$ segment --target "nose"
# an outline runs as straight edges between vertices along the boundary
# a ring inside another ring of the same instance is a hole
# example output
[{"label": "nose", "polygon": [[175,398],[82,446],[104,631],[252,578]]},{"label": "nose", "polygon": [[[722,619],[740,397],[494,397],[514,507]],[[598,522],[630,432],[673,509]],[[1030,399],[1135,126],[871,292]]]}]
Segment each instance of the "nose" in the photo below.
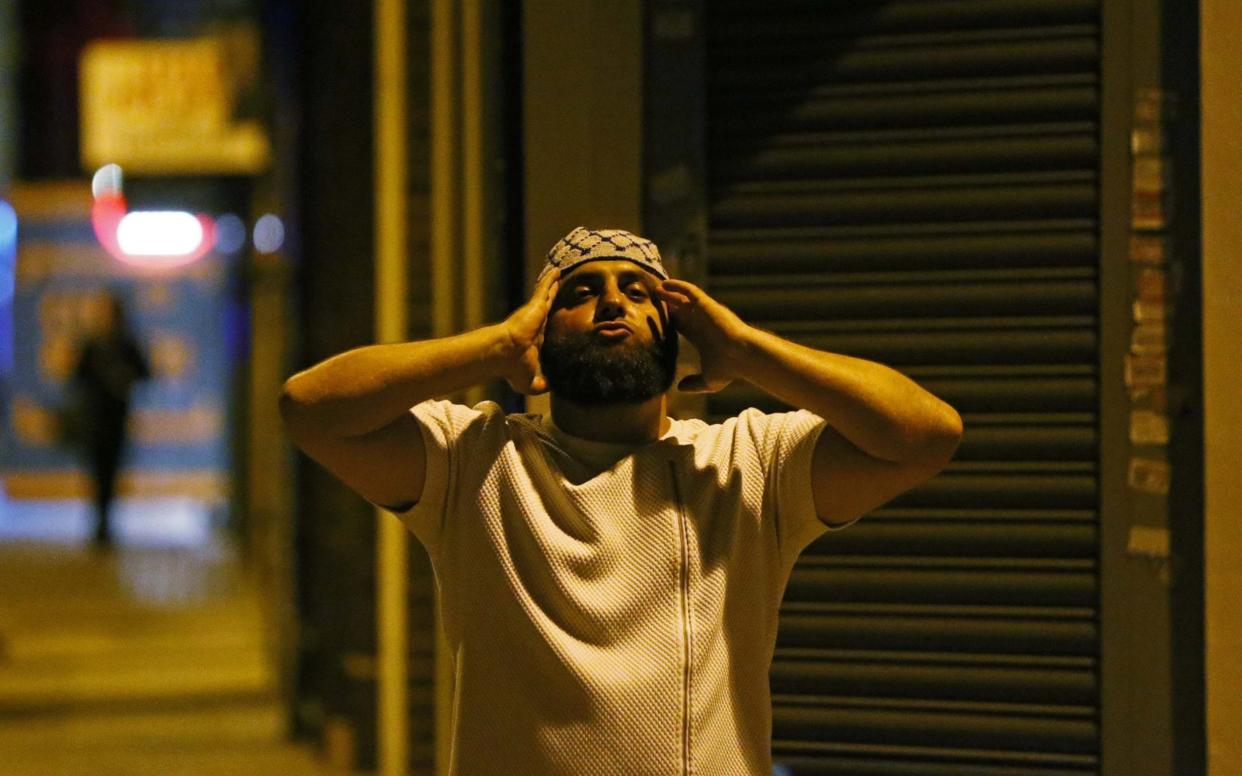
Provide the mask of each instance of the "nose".
[{"label": "nose", "polygon": [[615,281],[610,279],[601,290],[595,313],[595,322],[611,320],[625,317],[625,307],[626,299],[619,286]]}]

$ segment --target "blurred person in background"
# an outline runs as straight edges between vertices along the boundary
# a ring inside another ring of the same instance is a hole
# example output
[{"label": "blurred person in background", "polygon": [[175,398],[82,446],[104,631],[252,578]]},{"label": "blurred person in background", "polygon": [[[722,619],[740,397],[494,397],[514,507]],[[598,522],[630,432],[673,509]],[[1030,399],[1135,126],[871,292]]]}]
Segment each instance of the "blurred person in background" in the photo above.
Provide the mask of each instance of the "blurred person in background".
[{"label": "blurred person in background", "polygon": [[[667,277],[656,244],[626,231],[577,228],[552,247],[531,299],[501,323],[438,340],[359,347],[289,378],[280,405],[292,440],[362,496],[395,512],[426,547],[432,560],[454,672],[451,774],[623,775],[665,773],[772,773],[770,671],[780,602],[794,562],[805,546],[831,528],[839,528],[938,473],[953,456],[963,432],[958,412],[901,374],[874,362],[811,349],[749,325],[696,285]],[[680,333],[700,353],[700,371],[676,382],[679,391],[713,392],[740,378],[797,409],[771,414],[750,408],[719,423],[669,418],[667,392],[674,383]],[[493,401],[469,407],[435,398],[495,379],[525,394],[550,393],[551,415],[505,412]]]},{"label": "blurred person in background", "polygon": [[118,292],[110,291],[105,293],[92,326],[82,343],[71,378],[70,430],[67,435],[85,459],[93,485],[93,500],[97,517],[93,539],[96,547],[109,548],[113,541],[111,515],[119,469],[126,449],[126,431],[132,391],[135,384],[151,377],[148,363],[130,328],[124,304]]}]

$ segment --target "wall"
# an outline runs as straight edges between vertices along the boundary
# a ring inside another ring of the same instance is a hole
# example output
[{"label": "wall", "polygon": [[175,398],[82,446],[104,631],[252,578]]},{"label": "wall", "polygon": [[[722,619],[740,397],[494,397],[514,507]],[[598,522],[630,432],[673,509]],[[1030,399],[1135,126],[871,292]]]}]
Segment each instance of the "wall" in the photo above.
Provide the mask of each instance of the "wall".
[{"label": "wall", "polygon": [[1233,0],[1201,0],[1203,248],[1206,484],[1206,626],[1209,774],[1223,776],[1242,773],[1242,740],[1236,731],[1242,720],[1242,665],[1236,658],[1242,651],[1242,566],[1236,560],[1242,544],[1242,479],[1237,476],[1242,457],[1242,404],[1237,400],[1242,379],[1242,337],[1239,333],[1237,307],[1242,295],[1242,258],[1238,254],[1242,241],[1242,191],[1236,184],[1242,165],[1242,100],[1237,89],[1237,73],[1242,71],[1242,52],[1233,41],[1242,25],[1242,5]]},{"label": "wall", "polygon": [[[526,287],[531,286],[547,251],[556,241],[578,225],[642,231],[641,217],[643,4],[625,0],[544,0],[523,4],[523,121]],[[546,412],[547,394],[527,398],[527,412]]]},{"label": "wall", "polygon": [[523,20],[526,240],[528,269],[537,269],[550,246],[576,225],[641,229],[640,179],[642,156],[642,4],[624,0],[546,0],[536,3],[525,3]]}]

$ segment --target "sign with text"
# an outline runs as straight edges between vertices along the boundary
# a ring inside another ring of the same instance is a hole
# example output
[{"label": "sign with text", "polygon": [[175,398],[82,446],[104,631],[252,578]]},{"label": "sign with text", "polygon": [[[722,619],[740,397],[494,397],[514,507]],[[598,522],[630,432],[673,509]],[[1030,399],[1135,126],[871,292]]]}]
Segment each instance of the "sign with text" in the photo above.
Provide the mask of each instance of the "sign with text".
[{"label": "sign with text", "polygon": [[86,47],[81,57],[80,86],[82,164],[89,170],[114,162],[130,171],[148,174],[254,174],[266,168],[270,155],[269,141],[259,120],[245,115],[252,107],[258,46],[244,33],[175,41],[127,40],[94,42]]}]

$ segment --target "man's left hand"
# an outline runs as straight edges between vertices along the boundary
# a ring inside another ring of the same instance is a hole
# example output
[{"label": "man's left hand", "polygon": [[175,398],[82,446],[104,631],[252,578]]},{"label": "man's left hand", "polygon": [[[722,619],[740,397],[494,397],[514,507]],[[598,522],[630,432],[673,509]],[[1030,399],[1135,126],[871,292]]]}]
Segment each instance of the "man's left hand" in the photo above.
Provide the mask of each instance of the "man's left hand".
[{"label": "man's left hand", "polygon": [[709,393],[719,391],[741,375],[740,353],[745,337],[751,328],[727,307],[713,299],[698,286],[683,280],[669,279],[661,282],[656,288],[656,296],[668,306],[669,314],[677,329],[694,345],[700,356],[700,373],[685,376],[676,386],[680,391]]}]

